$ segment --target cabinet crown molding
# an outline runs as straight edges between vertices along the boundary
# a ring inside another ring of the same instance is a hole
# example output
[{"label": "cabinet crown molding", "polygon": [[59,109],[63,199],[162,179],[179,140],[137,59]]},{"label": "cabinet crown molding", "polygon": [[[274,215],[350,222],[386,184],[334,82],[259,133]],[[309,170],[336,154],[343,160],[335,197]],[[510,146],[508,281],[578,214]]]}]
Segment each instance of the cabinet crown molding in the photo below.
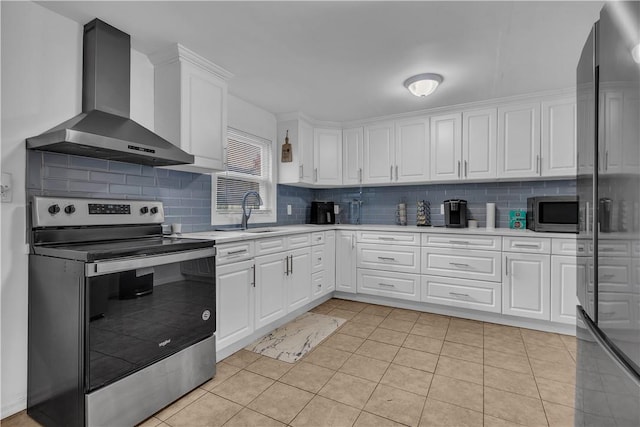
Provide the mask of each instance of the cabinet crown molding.
[{"label": "cabinet crown molding", "polygon": [[149,59],[155,67],[156,66],[163,65],[175,62],[186,61],[207,71],[223,79],[227,80],[233,77],[234,74],[212,62],[180,44],[175,44],[167,49],[159,51],[149,55]]},{"label": "cabinet crown molding", "polygon": [[301,120],[315,127],[334,128],[338,129],[342,129],[342,122],[324,121],[316,120],[301,112],[290,112],[288,113],[280,113],[276,115],[277,122],[282,122],[296,120]]}]

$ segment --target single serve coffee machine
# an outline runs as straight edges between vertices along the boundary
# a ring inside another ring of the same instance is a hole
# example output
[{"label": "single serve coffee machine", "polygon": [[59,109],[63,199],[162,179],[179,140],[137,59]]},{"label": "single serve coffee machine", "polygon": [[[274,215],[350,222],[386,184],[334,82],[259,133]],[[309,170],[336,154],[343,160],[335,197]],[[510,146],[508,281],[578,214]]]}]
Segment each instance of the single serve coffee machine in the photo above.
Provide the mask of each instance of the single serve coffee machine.
[{"label": "single serve coffee machine", "polygon": [[467,201],[459,199],[453,199],[444,201],[445,223],[445,227],[458,228],[467,228]]}]

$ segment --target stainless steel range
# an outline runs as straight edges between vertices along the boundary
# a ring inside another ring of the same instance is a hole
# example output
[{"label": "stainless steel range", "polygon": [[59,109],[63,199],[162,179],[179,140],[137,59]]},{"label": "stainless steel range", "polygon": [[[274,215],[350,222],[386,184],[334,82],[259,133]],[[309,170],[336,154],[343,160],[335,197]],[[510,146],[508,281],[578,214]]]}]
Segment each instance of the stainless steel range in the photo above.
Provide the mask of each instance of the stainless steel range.
[{"label": "stainless steel range", "polygon": [[44,425],[73,426],[122,426],[136,424],[215,375],[215,250],[213,241],[163,237],[161,224],[164,220],[163,203],[152,201],[108,200],[36,197],[32,201],[31,253],[29,257],[28,408],[29,415]]}]

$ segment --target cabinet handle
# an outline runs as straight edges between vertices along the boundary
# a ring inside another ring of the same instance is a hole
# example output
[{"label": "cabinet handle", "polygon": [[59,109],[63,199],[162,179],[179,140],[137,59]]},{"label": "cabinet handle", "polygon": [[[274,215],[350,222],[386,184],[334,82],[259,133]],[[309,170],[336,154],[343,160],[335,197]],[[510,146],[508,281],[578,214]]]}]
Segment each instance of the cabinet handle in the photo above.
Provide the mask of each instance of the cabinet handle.
[{"label": "cabinet handle", "polygon": [[398,180],[398,167],[396,164],[395,169],[395,178],[397,182]]},{"label": "cabinet handle", "polygon": [[461,163],[459,160],[457,163],[457,174],[460,179],[461,173]]},{"label": "cabinet handle", "polygon": [[468,294],[452,292],[449,292],[449,294],[455,297],[465,297],[469,298],[471,296]]},{"label": "cabinet handle", "polygon": [[390,166],[390,179],[392,182],[393,178],[393,166]]},{"label": "cabinet handle", "polygon": [[242,250],[230,251],[226,254],[228,255],[235,255],[245,253],[247,252],[247,249],[240,249]]},{"label": "cabinet handle", "polygon": [[302,163],[299,167],[299,178],[302,179],[303,177],[303,167]]},{"label": "cabinet handle", "polygon": [[314,170],[314,182],[317,182],[318,178],[318,171],[316,167]]},{"label": "cabinet handle", "polygon": [[292,276],[293,272],[293,255],[290,255],[291,260],[290,267],[290,273]]},{"label": "cabinet handle", "polygon": [[380,237],[378,238],[379,240],[392,241],[396,239],[392,237],[391,237]]},{"label": "cabinet handle", "polygon": [[378,283],[379,286],[388,287],[396,288],[394,287],[396,286],[392,284],[382,283]]},{"label": "cabinet handle", "polygon": [[392,257],[384,257],[378,256],[378,259],[383,260],[391,261],[395,261],[396,259]]},{"label": "cabinet handle", "polygon": [[539,249],[541,248],[539,244],[520,244],[516,243],[515,242],[514,247],[519,248],[530,248]]},{"label": "cabinet handle", "polygon": [[600,280],[606,280],[614,278],[616,276],[613,274],[605,274],[600,277]]},{"label": "cabinet handle", "polygon": [[289,274],[289,258],[287,255],[285,258],[285,275],[288,276]]},{"label": "cabinet handle", "polygon": [[355,248],[354,235],[355,234],[351,234],[350,239],[351,237],[351,248],[353,249]]},{"label": "cabinet handle", "polygon": [[449,264],[458,267],[470,267],[470,265],[468,264],[463,263],[449,262]]},{"label": "cabinet handle", "polygon": [[508,267],[509,263],[508,261],[508,257],[505,256],[505,276],[508,276],[509,274]]},{"label": "cabinet handle", "polygon": [[456,244],[469,244],[469,241],[457,240],[449,240],[449,243]]},{"label": "cabinet handle", "polygon": [[322,261],[322,257],[318,257],[318,259],[317,257],[318,261]]},{"label": "cabinet handle", "polygon": [[362,168],[359,168],[358,171],[358,180],[361,184],[362,180]]},{"label": "cabinet handle", "polygon": [[256,285],[256,270],[255,263],[252,267],[253,272],[253,279],[252,286],[255,287]]},{"label": "cabinet handle", "polygon": [[604,169],[605,171],[608,170],[608,149],[607,151],[606,149],[605,154]]},{"label": "cabinet handle", "polygon": [[605,312],[599,311],[598,314],[602,316],[611,316],[615,314],[615,312]]},{"label": "cabinet handle", "polygon": [[468,162],[466,159],[464,162],[464,173],[465,179],[468,175]]},{"label": "cabinet handle", "polygon": [[536,174],[539,174],[540,172],[540,155],[537,155],[536,158]]}]

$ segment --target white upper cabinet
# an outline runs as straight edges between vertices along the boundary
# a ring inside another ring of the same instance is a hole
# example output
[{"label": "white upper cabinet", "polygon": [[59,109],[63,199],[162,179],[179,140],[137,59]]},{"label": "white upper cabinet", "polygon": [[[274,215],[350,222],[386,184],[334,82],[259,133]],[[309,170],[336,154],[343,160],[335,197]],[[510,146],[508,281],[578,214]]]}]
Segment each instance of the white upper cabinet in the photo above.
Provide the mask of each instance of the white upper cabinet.
[{"label": "white upper cabinet", "polygon": [[296,119],[297,120],[289,120],[278,123],[278,142],[279,150],[282,150],[282,145],[288,132],[289,143],[291,144],[292,162],[280,162],[282,153],[279,151],[278,159],[279,171],[279,183],[286,184],[313,184],[315,176],[314,169],[314,146],[313,148],[314,131],[313,127],[305,121]]},{"label": "white upper cabinet", "polygon": [[394,174],[392,182],[406,183],[409,182],[424,182],[429,180],[429,123],[427,119],[419,119],[404,120],[396,122],[395,131],[395,155]]},{"label": "white upper cabinet", "polygon": [[338,185],[342,184],[342,131],[338,129],[326,129],[314,128],[314,184],[323,185]]},{"label": "white upper cabinet", "polygon": [[462,177],[462,169],[461,116],[460,112],[452,114],[442,115],[431,117],[431,181],[446,181],[457,180]]},{"label": "white upper cabinet", "polygon": [[577,172],[576,105],[575,98],[570,97],[562,99],[542,102],[542,137],[541,170],[541,176],[575,176]]},{"label": "white upper cabinet", "polygon": [[497,143],[496,134],[497,108],[495,108],[462,112],[462,156],[463,162],[461,175],[466,179],[490,179],[496,177],[496,147]]},{"label": "white upper cabinet", "polygon": [[387,122],[365,127],[364,132],[363,167],[363,183],[371,184],[378,183],[392,183],[393,175],[394,139],[394,122]]},{"label": "white upper cabinet", "polygon": [[526,104],[503,106],[498,108],[498,178],[517,178],[536,177],[540,175],[540,102]]},{"label": "white upper cabinet", "polygon": [[159,52],[150,56],[150,60],[154,63],[154,112],[155,132],[187,152],[195,156],[194,164],[175,166],[171,168],[195,172],[206,172],[225,169],[225,153],[227,142],[227,85],[226,80],[232,76],[229,72],[201,57],[180,45],[177,45],[166,51]]},{"label": "white upper cabinet", "polygon": [[361,126],[356,128],[342,130],[342,183],[345,185],[357,185],[362,183],[363,163],[363,145],[364,131]]}]

